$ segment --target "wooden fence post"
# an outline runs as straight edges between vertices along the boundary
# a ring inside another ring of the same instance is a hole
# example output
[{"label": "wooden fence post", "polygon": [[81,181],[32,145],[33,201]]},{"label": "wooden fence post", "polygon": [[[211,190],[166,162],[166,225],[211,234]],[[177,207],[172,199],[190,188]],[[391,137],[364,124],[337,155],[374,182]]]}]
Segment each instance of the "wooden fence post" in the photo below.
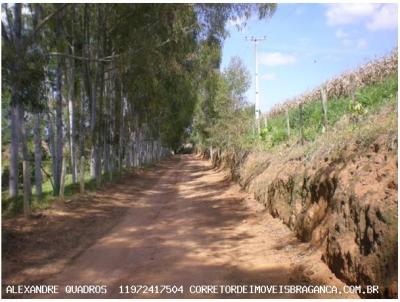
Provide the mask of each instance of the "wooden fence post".
[{"label": "wooden fence post", "polygon": [[322,88],[321,89],[321,98],[323,113],[324,117],[323,118],[324,128],[324,132],[328,130],[328,119],[327,112],[328,114],[327,97],[326,88],[324,87]]},{"label": "wooden fence post", "polygon": [[300,133],[301,145],[304,145],[304,137],[303,120],[303,107],[302,103],[299,104],[300,116]]},{"label": "wooden fence post", "polygon": [[29,163],[27,160],[23,160],[23,185],[24,189],[23,200],[23,208],[24,214],[26,217],[30,215],[31,212],[30,205],[30,179]]},{"label": "wooden fence post", "polygon": [[80,193],[84,193],[85,191],[84,174],[84,156],[81,156],[80,163]]},{"label": "wooden fence post", "polygon": [[354,74],[351,74],[350,77],[350,86],[349,84],[350,88],[351,102],[350,104],[352,109],[355,104],[355,93],[356,87],[355,78]]},{"label": "wooden fence post", "polygon": [[288,138],[290,138],[290,126],[289,113],[287,107],[285,110],[286,119],[287,131]]},{"label": "wooden fence post", "polygon": [[62,198],[64,198],[65,180],[66,168],[66,161],[65,157],[63,157],[62,162],[62,168],[61,172],[60,187],[59,196]]}]

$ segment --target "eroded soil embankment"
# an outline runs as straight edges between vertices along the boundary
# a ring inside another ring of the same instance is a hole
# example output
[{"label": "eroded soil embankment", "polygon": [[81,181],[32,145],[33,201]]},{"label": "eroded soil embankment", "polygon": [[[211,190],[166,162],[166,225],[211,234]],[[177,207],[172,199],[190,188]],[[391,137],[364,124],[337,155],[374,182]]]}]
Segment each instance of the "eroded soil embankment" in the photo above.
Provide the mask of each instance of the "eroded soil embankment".
[{"label": "eroded soil embankment", "polygon": [[310,156],[299,155],[257,153],[243,154],[224,153],[214,158],[215,164],[222,164],[230,168],[233,177],[250,192],[254,193],[255,198],[265,206],[274,217],[279,217],[303,242],[310,242],[319,248],[322,253],[322,258],[337,277],[349,284],[363,285],[380,285],[380,296],[389,297],[397,297],[397,145],[397,135],[379,135],[373,142],[355,140],[353,144],[344,146],[340,150],[315,153]]}]

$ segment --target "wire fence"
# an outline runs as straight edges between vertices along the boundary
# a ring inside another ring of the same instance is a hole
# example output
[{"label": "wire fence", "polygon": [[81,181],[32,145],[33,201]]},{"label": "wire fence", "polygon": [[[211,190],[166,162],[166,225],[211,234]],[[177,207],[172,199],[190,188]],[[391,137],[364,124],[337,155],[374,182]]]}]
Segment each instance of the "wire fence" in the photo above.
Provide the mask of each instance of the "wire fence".
[{"label": "wire fence", "polygon": [[283,113],[287,110],[299,106],[300,103],[304,104],[320,100],[321,98],[321,90],[322,88],[326,89],[327,100],[344,96],[350,96],[357,89],[362,87],[380,82],[388,76],[398,71],[398,49],[396,48],[388,55],[360,66],[357,70],[346,72],[339,76],[327,81],[314,89],[292,99],[286,101],[273,107],[266,115],[267,118],[279,114]]},{"label": "wire fence", "polygon": [[264,125],[261,134],[262,139],[270,146],[286,141],[292,137],[296,137],[301,144],[314,139],[318,133],[324,133],[344,115],[350,113],[356,119],[371,108],[378,107],[394,97],[397,92],[397,73],[398,67],[397,48],[389,55],[363,65],[357,70],[345,73],[324,83],[313,90],[276,106],[267,114],[263,116]]}]

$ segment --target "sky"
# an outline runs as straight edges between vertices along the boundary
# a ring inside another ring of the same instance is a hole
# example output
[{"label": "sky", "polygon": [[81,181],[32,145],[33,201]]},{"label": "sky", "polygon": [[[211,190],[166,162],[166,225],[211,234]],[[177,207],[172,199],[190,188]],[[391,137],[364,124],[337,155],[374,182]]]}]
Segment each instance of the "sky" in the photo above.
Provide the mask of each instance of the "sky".
[{"label": "sky", "polygon": [[255,16],[247,21],[244,29],[238,30],[235,24],[242,24],[243,20],[229,21],[227,28],[230,34],[224,43],[221,69],[225,68],[232,57],[239,56],[252,74],[252,84],[247,94],[248,102],[255,103],[255,87],[254,83],[255,61],[254,44],[245,38],[266,36],[266,39],[258,44],[259,69],[260,105],[262,113],[268,112],[274,105],[294,97],[321,84],[327,80],[348,70],[355,69],[362,64],[391,52],[398,45],[398,9],[397,4],[370,4],[366,3],[354,4],[340,3],[342,4],[279,4],[275,13],[270,20],[258,20]]}]

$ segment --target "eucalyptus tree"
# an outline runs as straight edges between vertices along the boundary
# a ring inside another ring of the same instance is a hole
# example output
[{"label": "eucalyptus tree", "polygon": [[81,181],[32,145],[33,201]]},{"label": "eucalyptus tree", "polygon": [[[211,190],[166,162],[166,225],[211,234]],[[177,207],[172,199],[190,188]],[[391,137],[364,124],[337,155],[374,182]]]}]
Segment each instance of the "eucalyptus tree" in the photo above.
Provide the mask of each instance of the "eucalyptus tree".
[{"label": "eucalyptus tree", "polygon": [[[64,194],[60,190],[63,163],[67,160],[73,183],[77,181],[78,157],[82,191],[84,166],[90,166],[91,175],[100,185],[102,173],[108,174],[110,179],[117,172],[157,160],[169,149],[177,149],[193,124],[204,141],[210,140],[210,125],[216,124],[222,91],[220,83],[224,81],[219,71],[222,43],[227,34],[225,27],[227,20],[237,18],[249,18],[251,14],[258,13],[260,17],[272,15],[275,5],[234,4],[18,4],[11,6],[3,5],[5,18],[2,22],[3,58],[3,95],[9,95],[11,135],[10,152],[10,198],[18,194],[18,149],[20,145],[24,160],[28,161],[31,130],[22,123],[33,124],[36,190],[40,195],[41,135],[46,134],[52,160],[50,174],[55,195]],[[23,7],[30,6],[30,13],[22,12]],[[42,116],[46,116],[46,123],[39,121]]]},{"label": "eucalyptus tree", "polygon": [[[221,46],[224,39],[229,33],[226,31],[225,26],[227,20],[242,20],[241,25],[237,25],[237,27],[245,26],[248,19],[253,15],[257,14],[259,19],[266,19],[272,16],[276,9],[276,4],[265,3],[263,4],[196,4],[195,8],[198,12],[198,19],[203,29],[202,34],[203,38],[199,52],[201,62],[199,78],[198,101],[194,112],[193,121],[191,128],[191,135],[194,142],[203,150],[211,149],[217,145],[221,146],[229,132],[220,128],[218,132],[221,135],[217,138],[215,125],[223,126],[226,119],[224,116],[226,110],[230,110],[230,100],[235,94],[233,90],[235,84],[229,81],[229,75],[223,75],[219,69],[221,60]],[[235,111],[242,114],[242,121],[247,120],[247,111],[243,109]],[[247,75],[241,67],[242,81]],[[236,92],[236,96],[242,95]]]},{"label": "eucalyptus tree", "polygon": [[15,4],[12,10],[7,4],[2,4],[3,15],[6,14],[6,20],[2,20],[2,86],[3,93],[8,89],[10,89],[10,117],[11,137],[10,152],[9,175],[9,195],[11,199],[18,195],[18,177],[19,173],[18,168],[18,152],[20,137],[20,118],[21,96],[19,93],[21,86],[21,81],[17,78],[21,72],[21,65],[23,62],[19,59],[22,51],[22,4]]},{"label": "eucalyptus tree", "polygon": [[65,55],[65,76],[67,89],[68,109],[68,133],[70,157],[72,180],[73,184],[77,182],[77,150],[76,141],[77,137],[76,130],[76,113],[77,101],[77,73],[78,69],[76,65],[75,58],[79,36],[78,31],[78,6],[71,5],[66,12],[67,18],[71,22],[67,22],[64,26],[64,31],[66,40]]},{"label": "eucalyptus tree", "polygon": [[[24,184],[24,197],[29,198],[31,189],[29,168],[30,162],[27,141],[28,134],[25,128],[25,123],[29,112],[35,112],[39,110],[43,99],[43,87],[45,58],[41,48],[34,40],[42,27],[56,13],[53,13],[45,18],[40,18],[38,9],[26,14],[22,14],[22,9],[29,9],[26,4],[17,3],[11,6],[4,4],[2,6],[3,13],[6,17],[2,19],[2,77],[3,75],[2,85],[3,91],[9,91],[10,119],[11,136],[10,151],[10,165],[9,169],[10,173],[9,196],[12,198],[17,197],[18,191],[18,177],[19,147],[20,145],[25,170],[23,174]],[[25,203],[25,208],[30,206]]]}]

